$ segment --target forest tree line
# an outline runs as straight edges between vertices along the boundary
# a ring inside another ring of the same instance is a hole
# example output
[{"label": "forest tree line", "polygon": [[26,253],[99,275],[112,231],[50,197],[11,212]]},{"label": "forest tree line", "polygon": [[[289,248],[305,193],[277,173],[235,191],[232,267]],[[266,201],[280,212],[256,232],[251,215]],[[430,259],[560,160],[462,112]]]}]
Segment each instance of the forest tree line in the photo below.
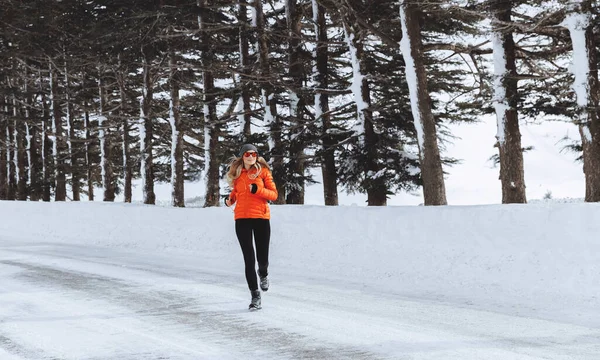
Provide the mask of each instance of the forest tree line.
[{"label": "forest tree line", "polygon": [[140,180],[145,204],[155,204],[154,186],[158,181],[171,183],[173,206],[185,207],[184,181],[205,181],[204,206],[219,206],[226,191],[220,184],[228,162],[243,143],[255,143],[270,164],[279,193],[278,204],[304,204],[304,188],[313,181],[310,170],[321,168],[325,205],[338,205],[338,190],[366,193],[368,205],[383,206],[390,195],[423,187],[424,205],[446,205],[443,168],[458,161],[444,155],[444,145],[453,139],[447,124],[476,121],[486,114],[495,114],[498,122],[497,149],[503,203],[526,203],[522,145],[519,124],[526,120],[569,121],[578,125],[582,138],[569,146],[580,155],[586,180],[585,201],[600,202],[600,121],[598,72],[600,33],[597,1],[501,1],[283,0],[128,0],[0,0],[0,200],[62,201],[100,198],[111,202],[121,193],[125,202],[131,202],[133,181]]}]

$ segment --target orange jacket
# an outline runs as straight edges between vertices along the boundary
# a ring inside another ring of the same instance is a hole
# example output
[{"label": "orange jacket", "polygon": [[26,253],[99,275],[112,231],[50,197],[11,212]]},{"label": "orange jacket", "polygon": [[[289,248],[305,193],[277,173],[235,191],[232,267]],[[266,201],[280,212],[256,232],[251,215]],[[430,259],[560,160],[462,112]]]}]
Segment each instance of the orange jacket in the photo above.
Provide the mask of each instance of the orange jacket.
[{"label": "orange jacket", "polygon": [[[231,204],[237,203],[234,210],[234,217],[236,221],[238,219],[249,218],[270,219],[270,209],[267,200],[273,201],[278,198],[278,192],[271,173],[268,169],[262,168],[256,179],[250,179],[248,170],[243,168],[240,176],[234,181],[232,193],[228,196]],[[257,190],[255,194],[251,194],[250,184],[256,184]],[[250,168],[250,174],[255,174],[258,170],[255,168]]]}]

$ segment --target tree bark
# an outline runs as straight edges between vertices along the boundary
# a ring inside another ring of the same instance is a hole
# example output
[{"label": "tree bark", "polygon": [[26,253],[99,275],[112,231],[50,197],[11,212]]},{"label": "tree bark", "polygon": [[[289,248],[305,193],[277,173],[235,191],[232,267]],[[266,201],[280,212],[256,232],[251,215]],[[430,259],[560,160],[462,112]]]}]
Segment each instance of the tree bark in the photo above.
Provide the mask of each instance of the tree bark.
[{"label": "tree bark", "polygon": [[[209,22],[208,11],[200,11],[199,23],[201,42],[203,46],[201,56],[203,68],[203,94],[205,129],[204,147],[205,151],[206,187],[205,200],[204,207],[210,207],[219,206],[221,202],[219,197],[220,189],[219,162],[217,158],[220,132],[220,128],[217,117],[215,93],[214,76],[212,72],[208,70],[212,67],[214,59],[214,55],[211,47],[212,39],[208,25]],[[202,10],[207,4],[207,0],[199,0],[198,4]]]},{"label": "tree bark", "polygon": [[401,43],[401,48],[405,62],[408,81],[415,82],[408,85],[411,98],[411,106],[418,140],[421,169],[421,175],[423,183],[424,205],[446,205],[447,203],[441,159],[438,144],[436,122],[431,107],[431,102],[428,91],[427,76],[424,60],[420,21],[420,14],[416,4],[404,2],[401,5],[401,12],[403,36]]},{"label": "tree bark", "polygon": [[42,200],[48,203],[51,199],[51,186],[50,173],[52,170],[53,165],[50,146],[50,141],[48,134],[50,131],[49,121],[51,121],[49,117],[50,113],[48,107],[48,102],[44,94],[42,98],[41,134],[41,142],[42,150],[41,148],[42,164]]},{"label": "tree bark", "polygon": [[[14,140],[15,124],[14,119],[7,118],[7,123],[8,123],[5,135],[5,138],[7,150],[7,155],[6,159],[7,163],[7,174],[8,178],[7,185],[7,200],[15,200],[17,196],[17,170],[16,165],[14,160],[16,156],[16,145]],[[8,116],[9,110],[9,101],[7,97],[5,97],[5,112]]]},{"label": "tree bark", "polygon": [[78,168],[77,153],[73,148],[73,141],[75,138],[75,134],[73,120],[73,111],[70,94],[70,82],[67,63],[65,62],[64,70],[65,74],[66,102],[66,113],[67,135],[68,139],[67,143],[68,147],[68,156],[70,160],[70,166],[72,189],[73,197],[73,201],[80,201],[80,178],[78,173],[79,169]]},{"label": "tree bark", "polygon": [[[302,87],[302,82],[304,75],[300,57],[301,51],[301,23],[302,13],[298,9],[297,0],[286,0],[287,12],[286,10],[288,37],[288,59],[289,75],[292,81],[290,88],[290,121],[292,125],[292,131],[299,135],[303,132],[305,124],[303,122],[305,105],[304,96],[301,91]],[[292,186],[288,190],[286,201],[287,204],[304,204],[305,186],[305,167],[306,155],[304,151],[306,145],[299,136],[291,136],[290,145],[291,176],[293,180]]]},{"label": "tree bark", "polygon": [[243,134],[245,139],[248,139],[252,135],[251,128],[251,93],[249,87],[249,79],[252,69],[250,61],[248,28],[247,5],[243,2],[239,2],[239,10],[238,19],[240,26],[239,34],[241,69],[241,79],[240,84],[241,90],[242,112],[241,121],[243,128]]},{"label": "tree bark", "polygon": [[30,201],[39,201],[40,197],[40,191],[38,178],[40,170],[39,168],[40,158],[38,153],[37,138],[37,133],[36,126],[32,126],[32,120],[35,116],[31,116],[32,112],[37,115],[38,113],[33,106],[34,99],[32,94],[30,94],[28,86],[29,73],[26,71],[26,80],[24,88],[24,92],[26,97],[25,106],[25,121],[26,151],[28,170],[27,181],[28,193]]},{"label": "tree bark", "polygon": [[315,81],[318,89],[315,95],[315,115],[321,129],[322,155],[321,169],[323,178],[324,200],[325,205],[330,206],[336,206],[339,204],[337,187],[337,177],[335,161],[335,141],[328,131],[331,129],[331,118],[329,114],[329,95],[325,92],[321,93],[318,91],[328,89],[329,84],[328,61],[328,41],[325,8],[319,4],[317,0],[312,0],[313,8],[313,19],[315,24],[316,44],[315,56],[316,60],[316,68]]},{"label": "tree bark", "polygon": [[[491,5],[493,15],[498,22],[493,22],[494,42],[498,42],[494,49],[502,48],[504,53],[494,54],[495,62],[495,89],[500,92],[495,95],[495,102],[498,125],[498,131],[497,135],[500,159],[500,178],[502,186],[502,203],[527,203],[526,196],[524,174],[523,155],[517,109],[518,103],[518,80],[515,59],[515,45],[510,28],[500,24],[511,22],[512,3],[500,0],[494,0]],[[503,58],[505,63],[501,65]]]},{"label": "tree bark", "polygon": [[171,187],[172,185],[171,202],[172,206],[177,207],[185,207],[184,194],[184,177],[183,154],[183,130],[181,129],[179,87],[177,64],[173,50],[171,50],[170,57],[170,88],[171,92],[170,115],[169,117],[172,131],[171,148]]},{"label": "tree bark", "polygon": [[[371,104],[370,89],[367,78],[363,77],[361,85],[361,94],[363,103],[367,104],[367,108],[362,110],[364,117],[364,135],[365,149],[367,153],[366,164],[367,172],[366,176],[370,177],[376,174],[381,170],[377,160],[378,159],[377,146],[378,138],[375,132],[373,122],[373,114],[370,108]],[[368,206],[387,206],[387,187],[383,178],[379,176],[377,176],[370,179],[367,189],[367,202]],[[361,60],[363,56],[363,46],[361,41],[355,41],[357,57]],[[359,62],[361,69],[361,73],[365,73],[362,60]]]},{"label": "tree bark", "polygon": [[380,170],[380,166],[377,161],[378,157],[377,149],[376,145],[378,140],[377,135],[374,130],[373,119],[373,114],[371,108],[370,86],[366,77],[367,70],[363,60],[363,44],[365,33],[358,28],[350,25],[354,19],[350,15],[344,24],[346,41],[350,51],[352,62],[353,70],[355,74],[353,88],[356,106],[358,121],[358,125],[354,132],[358,138],[359,144],[358,148],[366,152],[365,162],[365,167],[366,171],[364,175],[365,179],[364,187],[367,193],[367,202],[368,206],[385,206],[387,203],[387,187],[383,178],[377,175]]},{"label": "tree bark", "polygon": [[[592,1],[586,0],[579,3],[574,2],[571,6],[572,15],[578,16],[578,20],[584,17],[590,20],[585,24],[574,24],[575,28],[570,28],[573,44],[577,41],[582,31],[585,38],[585,49],[574,47],[574,56],[581,58],[587,56],[587,66],[589,71],[584,78],[575,73],[575,83],[584,84],[585,94],[576,91],[579,110],[579,118],[577,122],[582,141],[583,153],[583,169],[585,176],[585,202],[600,202],[600,109],[599,105],[600,89],[598,74],[598,53],[593,30],[594,30]],[[586,50],[584,54],[578,54],[581,50]]]},{"label": "tree bark", "polygon": [[[0,145],[0,200],[8,200],[8,173],[7,168],[8,164],[7,160],[8,144]],[[8,131],[7,126],[9,121],[5,118],[0,118],[0,139]]]},{"label": "tree bark", "polygon": [[114,178],[111,160],[111,146],[109,133],[110,125],[110,120],[106,115],[105,107],[106,99],[102,70],[100,71],[98,81],[99,99],[98,134],[100,145],[100,161],[103,190],[103,201],[109,202],[113,202],[115,199]]},{"label": "tree bark", "polygon": [[50,75],[51,87],[50,91],[51,111],[51,119],[53,126],[53,154],[55,166],[55,201],[66,201],[66,165],[65,163],[66,147],[65,137],[63,129],[62,118],[62,111],[58,97],[58,85],[56,73],[50,63]]},{"label": "tree bark", "polygon": [[89,107],[86,101],[84,105],[84,120],[85,142],[85,163],[87,171],[87,177],[88,199],[90,201],[94,201],[94,181],[93,165],[91,159],[91,143],[93,140],[91,133],[91,128],[89,114]]},{"label": "tree bark", "polygon": [[123,165],[124,187],[124,203],[132,203],[132,182],[133,176],[131,164],[130,145],[129,135],[130,127],[127,119],[123,119],[122,124],[122,134],[123,156]]},{"label": "tree bark", "polygon": [[586,29],[586,46],[589,57],[590,72],[588,78],[588,84],[590,91],[590,96],[587,111],[587,124],[580,126],[580,131],[582,135],[583,152],[584,168],[586,183],[585,202],[600,202],[600,110],[599,103],[600,89],[598,77],[598,56],[592,24]]},{"label": "tree bark", "polygon": [[17,171],[17,189],[16,199],[22,201],[27,200],[27,176],[25,159],[26,155],[24,143],[25,143],[25,122],[21,116],[22,115],[15,97],[13,95],[13,104],[15,120],[14,139],[16,145],[14,157],[16,171]]},{"label": "tree bark", "polygon": [[143,200],[144,204],[155,204],[156,198],[154,191],[153,156],[153,127],[151,115],[151,108],[153,96],[153,82],[150,65],[146,53],[142,47],[143,75],[144,82],[143,82],[141,106],[141,118],[140,131],[141,137],[140,142],[141,150],[141,167],[143,194]]},{"label": "tree bark", "polygon": [[13,149],[13,157],[12,159],[15,171],[15,199],[22,201],[27,200],[27,177],[25,164],[24,131],[24,120],[23,115],[17,101],[16,95],[12,94],[13,133],[11,134],[14,146]]},{"label": "tree bark", "polygon": [[122,136],[123,158],[124,195],[124,203],[131,203],[132,199],[132,179],[133,177],[131,164],[130,145],[129,133],[130,129],[126,108],[128,107],[125,90],[125,74],[121,71],[115,75],[119,80],[119,85],[120,103],[121,105],[119,113],[122,126]]},{"label": "tree bark", "polygon": [[256,18],[256,31],[258,39],[258,43],[260,76],[259,80],[260,84],[263,109],[264,109],[264,123],[269,135],[269,146],[272,168],[273,177],[278,191],[278,199],[273,203],[280,204],[285,204],[286,198],[286,194],[284,180],[285,176],[284,161],[284,152],[282,138],[282,128],[278,114],[274,94],[273,86],[271,82],[271,72],[270,68],[268,35],[266,29],[266,23],[262,5],[262,1],[256,0],[254,2]]},{"label": "tree bark", "polygon": [[26,125],[27,133],[28,145],[27,149],[29,161],[28,160],[29,166],[29,195],[31,201],[39,201],[41,197],[41,188],[39,179],[40,173],[40,164],[41,158],[39,154],[37,139],[38,137],[38,132],[35,126],[30,126],[28,122]]}]

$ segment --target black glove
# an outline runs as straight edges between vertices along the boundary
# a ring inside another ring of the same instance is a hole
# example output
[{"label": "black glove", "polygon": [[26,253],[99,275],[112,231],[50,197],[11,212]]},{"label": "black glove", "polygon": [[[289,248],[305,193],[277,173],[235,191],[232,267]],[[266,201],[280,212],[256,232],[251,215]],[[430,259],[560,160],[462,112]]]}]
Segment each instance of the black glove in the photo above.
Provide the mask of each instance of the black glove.
[{"label": "black glove", "polygon": [[258,190],[258,186],[254,183],[252,184],[251,185],[251,192],[252,194],[256,194],[257,190]]}]

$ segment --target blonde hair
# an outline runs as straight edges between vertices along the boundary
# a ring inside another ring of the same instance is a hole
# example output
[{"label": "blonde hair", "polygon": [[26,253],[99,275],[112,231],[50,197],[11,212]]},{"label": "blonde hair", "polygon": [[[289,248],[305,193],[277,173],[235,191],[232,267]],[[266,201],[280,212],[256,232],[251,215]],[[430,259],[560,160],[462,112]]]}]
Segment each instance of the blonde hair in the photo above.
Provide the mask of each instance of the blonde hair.
[{"label": "blonde hair", "polygon": [[[229,164],[229,169],[226,175],[226,179],[230,187],[232,187],[235,180],[241,175],[244,165],[242,157],[233,156]],[[258,169],[254,174],[248,175],[250,179],[256,179],[260,173],[263,167],[269,170],[271,170],[267,162],[264,158],[259,156],[256,161],[251,167]]]}]

